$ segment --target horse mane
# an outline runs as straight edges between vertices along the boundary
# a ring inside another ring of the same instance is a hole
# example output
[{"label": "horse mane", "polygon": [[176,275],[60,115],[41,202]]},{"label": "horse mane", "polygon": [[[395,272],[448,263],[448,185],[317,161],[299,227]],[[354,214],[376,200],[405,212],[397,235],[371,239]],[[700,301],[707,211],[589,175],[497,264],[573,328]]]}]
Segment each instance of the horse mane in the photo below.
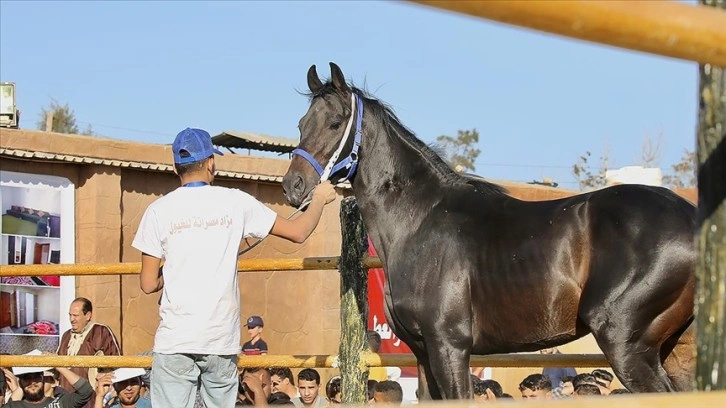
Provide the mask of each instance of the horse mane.
[{"label": "horse mane", "polygon": [[[367,103],[368,112],[378,119],[384,126],[394,132],[420,155],[422,160],[432,165],[435,171],[442,179],[446,183],[453,186],[466,186],[471,185],[476,187],[482,192],[494,194],[506,194],[507,190],[503,187],[487,181],[477,176],[461,175],[450,167],[433,148],[416,137],[415,133],[403,124],[389,105],[375,97],[369,92],[349,84],[350,88]],[[317,97],[338,93],[330,80],[315,92],[301,93],[311,100]]]}]

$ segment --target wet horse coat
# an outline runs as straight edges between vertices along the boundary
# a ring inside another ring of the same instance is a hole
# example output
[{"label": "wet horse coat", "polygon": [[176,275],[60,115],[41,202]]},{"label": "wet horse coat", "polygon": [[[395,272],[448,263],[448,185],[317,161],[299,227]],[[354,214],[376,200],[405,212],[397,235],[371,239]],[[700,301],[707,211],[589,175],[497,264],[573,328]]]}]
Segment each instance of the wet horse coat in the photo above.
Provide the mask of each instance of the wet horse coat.
[{"label": "wet horse coat", "polygon": [[[347,84],[340,69],[331,62],[332,80],[322,84],[313,65],[307,74],[311,100],[309,110],[300,121],[301,140],[298,148],[310,157],[294,156],[282,184],[290,204],[298,206],[321,179],[308,159],[326,164],[342,140],[346,122],[360,109],[349,100],[362,101],[362,132],[357,171],[350,180],[366,227],[386,271],[385,305],[390,328],[413,350],[419,365],[419,392],[423,399],[464,398],[470,397],[469,355],[530,351],[561,345],[592,332],[620,381],[631,391],[648,392],[690,389],[694,369],[692,329],[696,255],[694,245],[696,208],[667,189],[637,185],[621,185],[553,201],[527,202],[510,197],[500,186],[456,173],[400,123],[386,106]],[[354,146],[353,136],[343,142],[340,162]],[[329,176],[335,183],[345,171]]]}]

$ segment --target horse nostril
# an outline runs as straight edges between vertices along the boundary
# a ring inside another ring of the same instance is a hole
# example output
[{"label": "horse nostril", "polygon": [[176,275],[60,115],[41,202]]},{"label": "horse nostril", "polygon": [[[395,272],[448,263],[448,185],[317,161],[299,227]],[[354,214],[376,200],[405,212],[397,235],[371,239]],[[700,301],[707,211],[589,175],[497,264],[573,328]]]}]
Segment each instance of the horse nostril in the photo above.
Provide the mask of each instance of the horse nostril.
[{"label": "horse nostril", "polygon": [[293,186],[293,191],[300,193],[303,189],[303,182],[302,177],[298,176],[295,181],[295,182]]}]

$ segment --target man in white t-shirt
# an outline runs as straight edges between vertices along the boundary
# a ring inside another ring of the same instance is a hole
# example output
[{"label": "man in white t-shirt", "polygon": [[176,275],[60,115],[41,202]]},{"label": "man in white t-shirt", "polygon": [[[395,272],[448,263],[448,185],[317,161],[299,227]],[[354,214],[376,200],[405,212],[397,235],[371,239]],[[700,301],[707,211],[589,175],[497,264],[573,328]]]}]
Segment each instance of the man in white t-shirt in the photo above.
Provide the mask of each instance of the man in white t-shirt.
[{"label": "man in white t-shirt", "polygon": [[[216,154],[222,154],[212,146],[210,135],[204,130],[187,128],[177,135],[172,146],[175,172],[181,179],[181,186],[152,203],[143,216],[132,246],[142,252],[141,289],[148,294],[163,290],[159,308],[161,320],[154,340],[151,399],[153,406],[183,408],[193,406],[198,383],[202,382],[201,393],[207,408],[234,406],[237,390],[237,357],[240,347],[240,304],[236,265],[240,241],[245,237],[263,238],[270,234],[300,243],[307,239],[319,222],[324,206],[336,198],[335,190],[329,182],[320,184],[313,192],[310,206],[301,216],[291,221],[277,216],[275,212],[248,194],[240,190],[210,185],[214,179]],[[160,268],[162,259],[164,263],[163,272]]]}]

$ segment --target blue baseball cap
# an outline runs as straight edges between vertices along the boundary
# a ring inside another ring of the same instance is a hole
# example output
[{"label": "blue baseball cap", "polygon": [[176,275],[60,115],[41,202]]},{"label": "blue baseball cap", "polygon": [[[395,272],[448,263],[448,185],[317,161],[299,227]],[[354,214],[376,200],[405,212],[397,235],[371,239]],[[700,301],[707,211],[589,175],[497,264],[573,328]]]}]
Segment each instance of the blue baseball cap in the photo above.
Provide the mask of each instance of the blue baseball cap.
[{"label": "blue baseball cap", "polygon": [[186,128],[177,135],[172,145],[172,150],[175,164],[185,164],[203,160],[215,154],[223,155],[221,152],[213,147],[209,133],[201,129],[190,128]]},{"label": "blue baseball cap", "polygon": [[244,325],[249,328],[262,327],[264,326],[263,319],[259,316],[251,316],[247,319],[247,323]]}]

